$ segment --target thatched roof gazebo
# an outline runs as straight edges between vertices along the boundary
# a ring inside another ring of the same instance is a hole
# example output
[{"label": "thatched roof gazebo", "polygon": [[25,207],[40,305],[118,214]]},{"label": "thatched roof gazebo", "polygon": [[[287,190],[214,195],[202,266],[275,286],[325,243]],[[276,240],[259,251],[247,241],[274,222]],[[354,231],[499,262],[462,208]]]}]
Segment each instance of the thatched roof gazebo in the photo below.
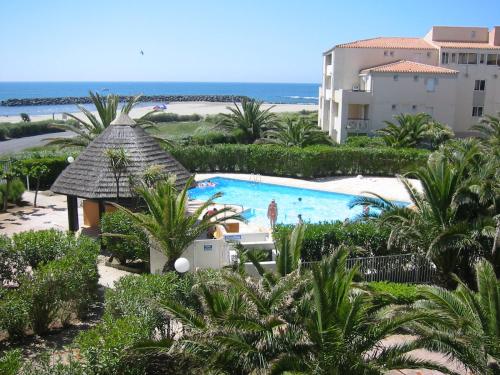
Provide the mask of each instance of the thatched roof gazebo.
[{"label": "thatched roof gazebo", "polygon": [[168,153],[162,149],[155,139],[148,134],[127,115],[122,113],[97,137],[84,150],[58,177],[52,186],[51,192],[67,195],[69,229],[75,231],[79,229],[77,205],[77,198],[83,198],[97,202],[99,206],[99,217],[105,210],[104,202],[116,200],[116,181],[106,152],[110,149],[123,149],[127,155],[128,163],[126,170],[119,182],[120,200],[131,200],[134,196],[130,186],[130,177],[140,178],[147,169],[152,166],[159,166],[164,173],[176,176],[175,186],[181,190],[190,176],[189,172],[176,160]]}]

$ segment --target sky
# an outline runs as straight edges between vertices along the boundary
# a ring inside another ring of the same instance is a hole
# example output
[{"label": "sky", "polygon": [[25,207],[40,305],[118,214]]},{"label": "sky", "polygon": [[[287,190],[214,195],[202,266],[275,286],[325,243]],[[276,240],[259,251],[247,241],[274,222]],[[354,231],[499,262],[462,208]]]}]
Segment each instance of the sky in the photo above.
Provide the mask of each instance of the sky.
[{"label": "sky", "polygon": [[140,81],[281,82],[316,83],[321,81],[322,52],[339,43],[379,36],[423,36],[434,25],[492,26],[500,24],[500,2],[492,0],[456,1],[440,0],[399,1],[273,0],[236,1],[232,0],[119,0],[0,0],[0,81]]}]

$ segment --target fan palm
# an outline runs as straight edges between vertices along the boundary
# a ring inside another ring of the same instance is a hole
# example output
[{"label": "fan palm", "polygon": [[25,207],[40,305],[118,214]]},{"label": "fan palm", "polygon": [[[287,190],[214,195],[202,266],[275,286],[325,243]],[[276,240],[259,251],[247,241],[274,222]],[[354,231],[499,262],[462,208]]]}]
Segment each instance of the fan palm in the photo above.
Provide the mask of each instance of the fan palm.
[{"label": "fan palm", "polygon": [[216,198],[221,197],[220,193],[215,194],[194,210],[191,214],[187,214],[188,204],[188,190],[193,183],[193,176],[187,182],[184,188],[179,192],[173,187],[172,182],[163,180],[156,183],[154,187],[149,187],[145,184],[137,186],[136,190],[138,195],[147,206],[147,213],[135,212],[119,205],[115,205],[124,212],[155,241],[167,259],[164,270],[173,270],[175,260],[179,258],[187,247],[209,229],[215,225],[220,224],[230,219],[241,220],[240,216],[234,213],[230,207],[226,207],[219,210],[214,215],[202,216],[209,206],[213,205]]},{"label": "fan palm", "polygon": [[[496,277],[492,264],[482,259],[475,266],[475,281],[477,293],[470,289],[467,285],[457,278],[458,286],[455,292],[436,287],[422,287],[422,294],[425,300],[417,302],[417,306],[420,310],[435,313],[441,319],[427,322],[429,337],[429,346],[453,356],[470,366],[476,373],[487,374],[497,374],[500,370],[500,282]],[[455,346],[449,344],[448,339],[452,337],[472,349],[477,351],[476,355],[471,357],[467,351],[460,350]],[[497,372],[492,371],[495,367]],[[489,364],[491,369],[487,370]]]},{"label": "fan palm", "polygon": [[276,123],[277,119],[275,114],[269,111],[274,107],[272,106],[264,110],[261,109],[262,103],[257,101],[247,99],[243,99],[241,103],[241,107],[235,102],[233,107],[226,107],[231,112],[227,114],[221,114],[221,119],[218,123],[217,126],[226,130],[239,130],[244,134],[247,141],[251,143],[261,138],[262,133]]},{"label": "fan palm", "polygon": [[291,118],[287,118],[284,123],[278,123],[272,128],[264,133],[265,137],[263,140],[266,143],[273,143],[289,147],[291,146],[304,147],[317,144],[332,144],[333,140],[328,135],[328,134],[319,129],[317,126],[303,118],[296,120]]},{"label": "fan palm", "polygon": [[[61,124],[53,124],[52,127],[66,131],[70,131],[76,134],[76,137],[66,138],[49,138],[49,145],[59,145],[63,147],[85,147],[95,138],[105,130],[116,117],[119,103],[119,96],[111,94],[107,96],[102,96],[97,93],[90,91],[89,94],[91,100],[97,111],[97,116],[82,105],[77,105],[79,111],[83,113],[85,120],[71,113],[63,113],[74,121]],[[131,111],[135,104],[139,102],[141,95],[137,95],[129,98],[128,102],[122,107],[121,112],[127,114]],[[151,126],[151,122],[147,120],[148,115],[153,112],[149,112],[135,121],[139,124]]]},{"label": "fan palm", "polygon": [[415,115],[411,114],[400,114],[395,116],[396,123],[385,121],[383,122],[388,126],[377,131],[383,138],[384,142],[389,146],[398,148],[409,147],[414,147],[424,138],[430,129],[431,117],[425,113],[419,113]]}]

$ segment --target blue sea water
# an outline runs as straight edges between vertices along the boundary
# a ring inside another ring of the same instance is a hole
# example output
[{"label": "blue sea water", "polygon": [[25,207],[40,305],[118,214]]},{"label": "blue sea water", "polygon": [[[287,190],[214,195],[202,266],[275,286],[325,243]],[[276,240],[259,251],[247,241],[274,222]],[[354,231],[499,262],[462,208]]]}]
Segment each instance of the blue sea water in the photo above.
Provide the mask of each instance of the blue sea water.
[{"label": "blue sea water", "polygon": [[[212,187],[195,187],[188,192],[191,199],[206,200],[219,191],[223,196],[214,200],[219,203],[242,205],[245,211],[245,217],[250,222],[259,226],[268,227],[267,210],[268,205],[274,198],[278,206],[278,223],[289,224],[296,224],[298,220],[298,215],[301,214],[304,222],[317,223],[327,221],[333,221],[358,218],[362,211],[362,207],[349,208],[349,203],[358,196],[345,194],[264,183],[259,183],[219,177],[209,180],[216,184]],[[394,202],[403,206],[408,204],[404,202]]]},{"label": "blue sea water", "polygon": [[[48,97],[87,96],[90,90],[104,94],[112,93],[123,95],[131,95],[141,93],[145,95],[244,95],[270,103],[297,103],[316,104],[318,100],[318,90],[319,84],[309,83],[241,83],[219,82],[0,82],[0,100],[12,98],[44,98]],[[52,105],[48,106],[28,106],[12,107],[0,106],[0,115],[17,115],[22,112],[34,115],[77,111],[76,105]]]}]

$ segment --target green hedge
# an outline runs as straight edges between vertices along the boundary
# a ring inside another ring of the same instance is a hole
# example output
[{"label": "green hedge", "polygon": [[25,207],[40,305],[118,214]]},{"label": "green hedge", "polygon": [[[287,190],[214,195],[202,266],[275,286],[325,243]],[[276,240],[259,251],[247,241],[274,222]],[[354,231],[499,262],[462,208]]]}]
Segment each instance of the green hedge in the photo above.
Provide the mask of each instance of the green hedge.
[{"label": "green hedge", "polygon": [[18,138],[42,134],[54,133],[64,131],[54,128],[50,127],[51,124],[58,123],[64,123],[64,121],[58,120],[42,120],[44,121],[30,122],[8,123],[0,123],[0,142],[9,138]]},{"label": "green hedge", "polygon": [[199,121],[203,118],[198,114],[184,115],[180,115],[176,113],[158,112],[159,113],[154,113],[147,116],[148,120],[156,123],[167,122],[178,122],[195,121]]},{"label": "green hedge", "polygon": [[[11,181],[7,198],[8,202],[15,203],[17,204],[21,202],[23,193],[25,192],[25,187],[23,182],[20,179],[16,178]],[[6,183],[0,185],[0,201],[1,203],[6,192]]]},{"label": "green hedge", "polygon": [[[389,229],[381,227],[373,222],[353,222],[345,224],[341,222],[328,223],[311,224],[307,224],[305,232],[302,250],[302,259],[305,261],[316,261],[321,260],[323,256],[330,253],[331,249],[343,244],[350,246],[355,246],[364,249],[365,253],[352,254],[352,256],[365,256],[386,255],[389,253],[387,249],[387,242],[389,235]],[[276,241],[290,233],[293,227],[289,225],[278,225],[273,235]],[[399,249],[393,249],[393,252],[399,253]]]},{"label": "green hedge", "polygon": [[314,146],[302,149],[293,147],[291,148],[273,145],[225,145],[176,147],[170,151],[174,157],[190,171],[203,173],[210,172],[257,173],[268,175],[310,178],[338,175],[358,175],[356,174],[391,176],[411,170],[423,165],[427,160],[429,153],[423,150],[382,148],[354,148],[346,146],[331,147],[327,146]]},{"label": "green hedge", "polygon": [[[43,190],[49,189],[61,172],[65,169],[68,164],[67,160],[67,156],[57,156],[53,157],[32,158],[24,159],[19,159],[18,162],[22,165],[20,166],[29,170],[35,165],[45,165],[48,169],[48,173],[42,176],[40,180],[40,189]],[[35,186],[36,182],[34,179],[30,178],[30,186]]]},{"label": "green hedge", "polygon": [[116,235],[122,235],[127,237],[109,236],[103,236],[103,242],[109,252],[118,259],[121,264],[125,264],[129,261],[133,261],[139,259],[146,261],[149,259],[149,244],[148,239],[144,231],[139,227],[135,223],[130,217],[121,211],[114,211],[103,215],[101,223],[101,233]]},{"label": "green hedge", "polygon": [[374,303],[380,303],[411,304],[421,298],[418,285],[411,284],[388,282],[382,281],[384,282],[373,282],[367,283],[368,289],[373,292]]}]

